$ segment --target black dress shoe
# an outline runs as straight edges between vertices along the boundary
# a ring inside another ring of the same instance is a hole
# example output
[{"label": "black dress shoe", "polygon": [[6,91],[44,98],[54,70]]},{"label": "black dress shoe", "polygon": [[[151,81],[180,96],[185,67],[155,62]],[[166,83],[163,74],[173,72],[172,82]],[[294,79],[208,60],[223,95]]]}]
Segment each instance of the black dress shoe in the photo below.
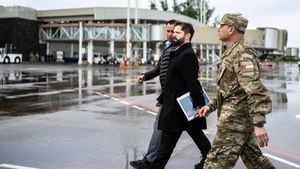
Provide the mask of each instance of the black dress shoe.
[{"label": "black dress shoe", "polygon": [[199,163],[194,166],[194,169],[203,169],[204,163],[200,163],[202,162]]},{"label": "black dress shoe", "polygon": [[147,169],[149,167],[150,163],[145,157],[144,159],[140,160],[132,161],[131,160],[129,164],[136,169]]}]

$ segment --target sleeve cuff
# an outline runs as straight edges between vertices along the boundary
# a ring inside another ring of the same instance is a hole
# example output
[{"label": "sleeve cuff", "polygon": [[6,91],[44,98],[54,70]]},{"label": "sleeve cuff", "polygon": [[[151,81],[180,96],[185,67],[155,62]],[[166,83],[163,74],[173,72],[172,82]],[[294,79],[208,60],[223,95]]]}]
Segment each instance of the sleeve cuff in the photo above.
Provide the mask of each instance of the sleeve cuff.
[{"label": "sleeve cuff", "polygon": [[254,124],[258,123],[262,123],[260,122],[265,123],[266,123],[266,117],[263,115],[257,115],[259,116],[254,116],[253,118],[253,122]]},{"label": "sleeve cuff", "polygon": [[212,112],[216,110],[216,109],[213,104],[214,103],[210,102],[206,105],[208,106],[210,110],[208,111]]}]

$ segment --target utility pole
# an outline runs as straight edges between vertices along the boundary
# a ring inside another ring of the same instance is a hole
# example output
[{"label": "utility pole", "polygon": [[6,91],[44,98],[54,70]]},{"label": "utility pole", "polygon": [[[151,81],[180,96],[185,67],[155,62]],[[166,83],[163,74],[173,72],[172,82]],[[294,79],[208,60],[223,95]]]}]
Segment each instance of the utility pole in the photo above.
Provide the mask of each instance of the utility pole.
[{"label": "utility pole", "polygon": [[207,4],[206,0],[198,0],[197,4],[198,2],[199,13],[200,17],[199,15],[199,20],[204,26],[206,23],[206,18],[207,8]]},{"label": "utility pole", "polygon": [[82,48],[83,34],[83,25],[81,20],[79,23],[79,55],[78,64],[81,65],[82,63]]},{"label": "utility pole", "polygon": [[136,0],[135,5],[135,24],[138,24],[138,0]]},{"label": "utility pole", "polygon": [[[130,0],[128,0],[127,15],[127,26],[126,41],[126,57],[125,62],[129,61],[130,63],[131,59],[131,51],[130,36],[131,36],[130,31]],[[126,63],[125,64],[126,66]]]}]

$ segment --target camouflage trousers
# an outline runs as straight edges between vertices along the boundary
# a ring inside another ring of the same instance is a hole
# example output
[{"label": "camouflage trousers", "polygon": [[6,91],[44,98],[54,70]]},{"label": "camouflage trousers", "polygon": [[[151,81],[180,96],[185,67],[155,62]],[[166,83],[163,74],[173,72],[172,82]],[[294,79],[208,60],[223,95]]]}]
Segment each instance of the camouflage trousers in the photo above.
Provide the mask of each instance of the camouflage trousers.
[{"label": "camouflage trousers", "polygon": [[207,158],[205,162],[204,169],[232,169],[235,165],[240,155],[243,161],[247,169],[275,169],[274,165],[269,161],[270,160],[263,155],[256,141],[256,138],[254,132],[241,132],[220,128],[218,128],[216,135],[214,139],[212,147],[208,153]]}]

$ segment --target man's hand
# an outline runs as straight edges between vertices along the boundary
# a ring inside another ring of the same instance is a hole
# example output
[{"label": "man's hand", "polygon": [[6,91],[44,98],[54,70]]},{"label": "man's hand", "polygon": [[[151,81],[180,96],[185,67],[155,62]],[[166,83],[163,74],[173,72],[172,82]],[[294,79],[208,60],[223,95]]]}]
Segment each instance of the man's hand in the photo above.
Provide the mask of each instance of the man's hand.
[{"label": "man's hand", "polygon": [[157,101],[156,103],[156,107],[161,107],[161,103]]},{"label": "man's hand", "polygon": [[204,106],[199,109],[197,109],[197,113],[199,117],[206,117],[210,114],[210,110],[209,106],[205,106],[207,105]]},{"label": "man's hand", "polygon": [[260,147],[266,147],[268,144],[269,139],[266,129],[263,127],[254,127],[254,131],[256,136],[256,138]]},{"label": "man's hand", "polygon": [[139,75],[137,79],[138,84],[139,83],[143,83],[145,79],[145,76],[143,75]]}]

